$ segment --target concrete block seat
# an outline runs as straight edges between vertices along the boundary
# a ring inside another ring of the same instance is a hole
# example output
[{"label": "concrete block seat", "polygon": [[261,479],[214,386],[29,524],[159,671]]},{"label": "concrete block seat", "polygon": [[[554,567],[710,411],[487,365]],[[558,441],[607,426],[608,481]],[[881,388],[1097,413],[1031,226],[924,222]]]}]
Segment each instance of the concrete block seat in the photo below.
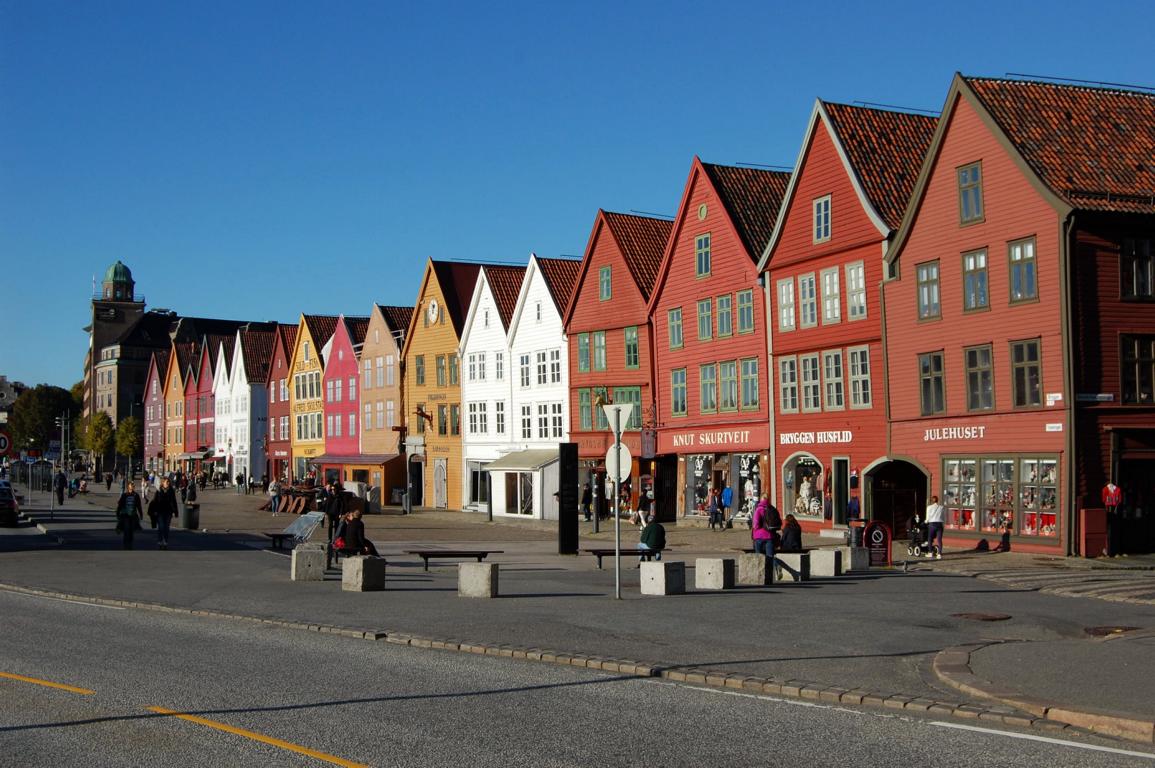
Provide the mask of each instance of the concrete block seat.
[{"label": "concrete block seat", "polygon": [[291,557],[291,563],[290,576],[292,581],[323,581],[325,571],[325,552],[324,545],[305,543],[292,550]]},{"label": "concrete block seat", "polygon": [[774,575],[776,581],[786,581],[801,582],[810,580],[810,560],[811,552],[793,552],[775,553]]},{"label": "concrete block seat", "polygon": [[458,595],[462,597],[483,598],[494,598],[498,596],[499,574],[499,565],[495,563],[474,562],[476,563],[462,563],[458,565],[459,576]]},{"label": "concrete block seat", "polygon": [[868,549],[864,547],[843,546],[838,548],[842,553],[842,569],[843,573],[858,571],[869,571],[869,553]]},{"label": "concrete block seat", "polygon": [[761,553],[742,553],[738,559],[738,583],[742,585],[757,586],[765,586],[773,583],[773,568],[768,558]]},{"label": "concrete block seat", "polygon": [[344,558],[342,562],[342,590],[362,592],[367,591],[380,591],[385,589],[386,566],[387,562],[384,558],[359,555],[352,555]]},{"label": "concrete block seat", "polygon": [[842,575],[842,552],[837,548],[820,548],[810,550],[810,576],[816,578],[835,578]]},{"label": "concrete block seat", "polygon": [[685,566],[684,562],[662,561],[640,562],[640,590],[642,595],[672,595],[685,593]]},{"label": "concrete block seat", "polygon": [[698,558],[695,562],[695,588],[701,590],[720,590],[733,589],[735,585],[735,561],[731,558]]}]

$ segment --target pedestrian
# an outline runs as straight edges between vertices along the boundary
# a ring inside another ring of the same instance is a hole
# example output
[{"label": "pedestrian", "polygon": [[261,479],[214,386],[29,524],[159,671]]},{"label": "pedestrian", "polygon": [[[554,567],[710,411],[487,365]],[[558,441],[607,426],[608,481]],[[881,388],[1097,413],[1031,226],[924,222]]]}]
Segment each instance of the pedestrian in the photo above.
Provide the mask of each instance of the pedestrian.
[{"label": "pedestrian", "polygon": [[587,482],[583,487],[580,503],[585,522],[590,522],[592,515],[592,502],[593,502],[591,485]]},{"label": "pedestrian", "polygon": [[770,502],[767,495],[763,495],[755,508],[751,522],[752,528],[751,534],[755,553],[760,553],[769,558],[773,556],[776,531],[781,527],[781,519],[777,509]]},{"label": "pedestrian", "polygon": [[194,482],[189,484],[187,491],[186,497],[186,501],[189,505],[195,502],[197,498],[197,484]]},{"label": "pedestrian", "polygon": [[[928,547],[926,553],[926,557],[942,558],[944,529],[946,509],[939,501],[939,497],[935,494],[931,499],[931,503],[927,506],[924,518],[928,530],[927,535]],[[937,549],[935,543],[937,537]]]},{"label": "pedestrian", "polygon": [[239,473],[234,477],[235,483],[235,489],[238,496],[243,492],[244,478],[244,474]]},{"label": "pedestrian", "polygon": [[113,480],[113,477],[111,473],[106,472],[104,477],[106,485],[106,490],[110,492],[112,484]]},{"label": "pedestrian", "polygon": [[164,478],[152,501],[148,507],[150,521],[154,523],[157,531],[157,544],[159,549],[168,550],[168,536],[171,525],[172,518],[177,515],[178,511],[175,492],[168,478]]},{"label": "pedestrian", "polygon": [[119,497],[116,508],[117,532],[123,534],[123,549],[132,550],[135,531],[141,528],[140,521],[143,515],[143,504],[140,496],[135,490],[134,482],[128,481],[125,492]]},{"label": "pedestrian", "polygon": [[256,483],[254,477],[250,474],[244,491],[245,495],[250,495],[253,491],[254,487]]},{"label": "pedestrian", "polygon": [[54,489],[56,494],[58,506],[63,506],[64,496],[67,484],[67,479],[63,470],[57,472],[54,478]]},{"label": "pedestrian", "polygon": [[328,520],[331,531],[335,530],[338,522],[345,512],[344,507],[344,500],[340,485],[333,483],[326,484],[326,494],[323,509]]},{"label": "pedestrian", "polygon": [[343,534],[345,546],[342,551],[351,551],[357,554],[378,557],[378,552],[374,544],[365,537],[365,530],[362,518],[363,511],[359,508],[355,508],[347,516]]},{"label": "pedestrian", "polygon": [[721,520],[723,527],[726,527],[727,514],[732,505],[733,495],[732,487],[724,483],[720,494]]},{"label": "pedestrian", "polygon": [[709,528],[714,531],[717,524],[719,530],[725,529],[721,524],[721,508],[720,495],[718,489],[713,488],[708,491],[707,511],[709,516]]},{"label": "pedestrian", "polygon": [[275,477],[268,485],[268,493],[270,497],[270,507],[273,516],[277,516],[281,500],[280,485]]},{"label": "pedestrian", "polygon": [[646,519],[646,523],[641,532],[638,548],[641,551],[653,551],[653,560],[661,561],[661,551],[666,547],[665,528],[657,521],[652,513]]},{"label": "pedestrian", "polygon": [[785,523],[782,531],[780,551],[785,552],[802,552],[802,531],[799,523],[793,514],[788,514],[785,519]]},{"label": "pedestrian", "polygon": [[652,490],[644,490],[640,492],[638,502],[638,516],[644,520],[648,519],[653,507],[653,491]]}]

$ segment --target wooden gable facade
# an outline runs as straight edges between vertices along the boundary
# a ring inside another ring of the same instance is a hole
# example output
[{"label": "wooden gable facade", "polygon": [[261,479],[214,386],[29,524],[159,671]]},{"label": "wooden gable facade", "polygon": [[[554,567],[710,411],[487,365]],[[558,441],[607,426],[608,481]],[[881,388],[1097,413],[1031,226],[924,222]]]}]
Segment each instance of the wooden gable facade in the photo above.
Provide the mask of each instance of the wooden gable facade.
[{"label": "wooden gable facade", "polygon": [[293,424],[290,392],[293,385],[290,366],[291,356],[296,347],[297,325],[278,324],[276,328],[268,375],[268,453],[270,468],[270,477],[285,481],[292,479],[292,434]]}]

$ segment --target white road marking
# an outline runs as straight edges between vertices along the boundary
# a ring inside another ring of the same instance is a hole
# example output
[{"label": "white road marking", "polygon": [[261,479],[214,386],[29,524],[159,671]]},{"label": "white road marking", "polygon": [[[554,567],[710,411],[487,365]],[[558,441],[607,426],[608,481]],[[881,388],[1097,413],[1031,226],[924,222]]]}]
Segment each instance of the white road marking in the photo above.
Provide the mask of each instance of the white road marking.
[{"label": "white road marking", "polygon": [[261,549],[260,551],[270,554],[285,557],[289,557],[291,556],[287,553],[278,552],[267,549]]},{"label": "white road marking", "polygon": [[930,725],[939,727],[998,735],[1012,738],[1036,741],[1074,748],[1144,758],[1150,760],[1155,760],[1155,754],[1108,747],[1029,734],[1013,732],[939,721],[932,721]]},{"label": "white road marking", "polygon": [[17,591],[3,590],[6,594],[17,595],[37,599],[50,600],[69,603],[74,605],[115,610],[125,610],[124,606],[116,606],[94,603],[78,600],[26,593]]}]

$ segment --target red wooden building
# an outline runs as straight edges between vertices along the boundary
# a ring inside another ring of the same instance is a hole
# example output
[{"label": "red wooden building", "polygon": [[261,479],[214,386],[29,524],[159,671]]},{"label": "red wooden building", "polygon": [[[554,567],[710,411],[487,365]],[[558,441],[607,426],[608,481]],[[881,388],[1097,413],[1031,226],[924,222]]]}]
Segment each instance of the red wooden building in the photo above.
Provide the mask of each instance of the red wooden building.
[{"label": "red wooden building", "polygon": [[896,233],[937,122],[933,117],[819,101],[815,105],[777,223],[760,262],[770,309],[772,369],[766,372],[774,407],[771,413],[771,497],[783,514],[793,513],[806,530],[845,526],[853,503],[863,515],[898,524],[896,535],[905,534],[905,521],[925,500],[925,479],[906,463],[888,461],[881,311],[877,287],[883,280],[883,253]]},{"label": "red wooden building", "polygon": [[375,466],[379,472],[385,458],[362,456],[360,446],[360,355],[369,323],[369,317],[346,317],[342,315],[338,319],[328,350],[323,374],[325,431],[325,452],[312,461],[321,468],[320,476],[328,480],[369,482],[369,474]]},{"label": "red wooden building", "polygon": [[266,453],[269,462],[268,477],[283,481],[290,479],[292,444],[289,380],[289,360],[296,343],[298,324],[277,324],[269,366],[268,383],[268,445]]},{"label": "red wooden building", "polygon": [[[643,425],[652,430],[655,419],[651,335],[647,308],[672,223],[661,219],[599,210],[587,245],[576,283],[563,317],[568,343],[570,395],[570,437],[578,445],[582,482],[591,482],[601,504],[605,503],[607,491],[604,468],[605,455],[613,440],[603,410],[595,405],[599,396],[618,402],[634,402],[634,413],[623,431],[623,441],[634,457],[629,488],[635,499],[637,486],[662,481],[663,476],[654,465],[652,444],[644,451],[641,438]],[[663,519],[673,519],[672,493],[658,491],[658,512]],[[672,488],[673,472],[664,474]]]},{"label": "red wooden building", "polygon": [[764,387],[767,353],[764,297],[758,287],[757,263],[770,237],[790,177],[789,173],[703,163],[695,156],[647,311],[652,319],[658,412],[657,452],[676,470],[675,496],[678,515],[705,516],[709,489],[730,487],[733,491],[731,514],[750,514],[762,492],[770,448],[768,422],[770,398]]},{"label": "red wooden building", "polygon": [[1128,548],[1151,548],[1151,523],[1132,512],[1138,506],[1150,509],[1155,458],[1155,301],[1151,242],[1155,231],[1155,95],[1050,83],[956,77],[894,247],[888,257],[892,277],[883,287],[891,413],[891,454],[908,456],[925,474],[929,488],[948,508],[948,545],[973,547],[979,539],[1004,539],[1015,548],[1034,552],[1100,554],[1101,541],[1087,551],[1078,526],[1079,510],[1102,506],[1101,488],[1110,479],[1124,487],[1126,499],[1118,528],[1126,532]]}]

